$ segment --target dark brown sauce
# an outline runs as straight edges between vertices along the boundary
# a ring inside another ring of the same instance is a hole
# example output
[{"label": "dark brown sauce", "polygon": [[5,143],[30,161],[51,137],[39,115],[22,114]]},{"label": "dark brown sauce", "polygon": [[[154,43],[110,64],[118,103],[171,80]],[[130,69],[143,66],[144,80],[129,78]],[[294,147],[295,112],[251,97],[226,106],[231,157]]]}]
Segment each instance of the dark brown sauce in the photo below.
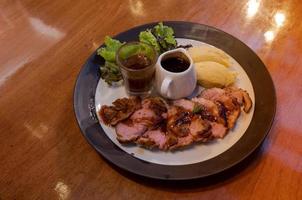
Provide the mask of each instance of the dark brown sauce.
[{"label": "dark brown sauce", "polygon": [[125,86],[127,88],[132,92],[142,92],[147,91],[149,90],[153,80],[154,74],[150,74],[150,76],[142,78],[134,79],[129,78],[124,80]]},{"label": "dark brown sauce", "polygon": [[[126,68],[134,70],[138,70],[137,72],[127,72],[129,73],[136,74],[135,76],[133,75],[124,78],[125,87],[131,92],[138,93],[148,91],[151,87],[154,76],[154,70],[144,70],[146,68],[152,64],[152,61],[146,56],[142,54],[138,54],[131,56],[124,61],[123,60],[123,64]],[[142,70],[144,71],[139,72],[139,70]]]},{"label": "dark brown sauce", "polygon": [[182,56],[172,56],[170,57],[164,58],[161,62],[162,67],[166,70],[171,72],[178,73],[182,72],[188,69],[190,65],[190,63],[187,59]]},{"label": "dark brown sauce", "polygon": [[123,65],[128,68],[131,69],[137,70],[138,69],[142,69],[148,67],[151,63],[152,61],[146,56],[142,54],[137,54],[132,56],[131,56],[124,61],[123,60]]}]

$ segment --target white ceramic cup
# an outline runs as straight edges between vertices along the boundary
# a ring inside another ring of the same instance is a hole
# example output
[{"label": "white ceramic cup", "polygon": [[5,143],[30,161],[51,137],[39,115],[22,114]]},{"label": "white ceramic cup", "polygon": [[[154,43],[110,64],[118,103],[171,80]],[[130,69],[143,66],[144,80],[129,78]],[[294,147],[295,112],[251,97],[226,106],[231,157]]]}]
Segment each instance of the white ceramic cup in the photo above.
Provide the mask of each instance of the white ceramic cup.
[{"label": "white ceramic cup", "polygon": [[[156,65],[155,82],[155,86],[158,93],[162,96],[169,99],[177,99],[190,96],[194,90],[196,86],[197,81],[196,74],[193,62],[191,58],[188,54],[186,50],[182,48],[171,50],[164,53],[159,56]],[[172,57],[181,54],[183,54],[184,57],[186,57],[190,64],[188,68],[184,71],[180,72],[172,72],[165,69],[161,66],[161,61],[168,57]]]}]

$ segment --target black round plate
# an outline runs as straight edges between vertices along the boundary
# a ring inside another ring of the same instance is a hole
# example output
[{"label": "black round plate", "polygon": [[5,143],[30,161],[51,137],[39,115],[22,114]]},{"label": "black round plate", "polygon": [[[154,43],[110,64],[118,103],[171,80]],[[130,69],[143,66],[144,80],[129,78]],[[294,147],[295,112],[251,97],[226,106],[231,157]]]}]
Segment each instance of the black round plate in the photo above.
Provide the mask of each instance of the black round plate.
[{"label": "black round plate", "polygon": [[[198,40],[215,46],[223,50],[233,57],[244,69],[248,75],[252,83],[255,94],[255,109],[253,118],[247,130],[237,143],[221,154],[211,159],[201,162],[193,164],[177,166],[172,166],[156,164],[140,160],[125,152],[118,147],[106,136],[97,119],[94,106],[95,92],[100,76],[99,67],[100,61],[96,53],[92,54],[83,67],[77,79],[74,92],[74,108],[76,117],[80,128],[84,136],[87,140],[102,156],[115,165],[125,170],[141,176],[157,179],[170,180],[184,180],[201,178],[216,174],[230,168],[243,160],[249,155],[262,143],[269,131],[273,121],[276,105],[276,99],[274,86],[271,78],[265,66],[256,54],[247,46],[242,42],[231,35],[212,27],[205,25],[188,22],[168,21],[163,23],[174,28],[176,38],[184,38]],[[138,40],[138,36],[140,32],[157,24],[157,22],[132,28],[113,37],[121,41],[133,41]]]}]

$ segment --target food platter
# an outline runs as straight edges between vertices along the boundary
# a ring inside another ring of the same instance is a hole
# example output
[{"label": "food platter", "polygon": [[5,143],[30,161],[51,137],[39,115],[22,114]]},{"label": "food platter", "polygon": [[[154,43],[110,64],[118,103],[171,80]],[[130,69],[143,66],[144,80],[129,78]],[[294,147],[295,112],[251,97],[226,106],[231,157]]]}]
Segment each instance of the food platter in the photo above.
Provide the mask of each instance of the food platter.
[{"label": "food platter", "polygon": [[[146,177],[158,179],[181,180],[193,179],[205,177],[221,172],[237,164],[243,160],[255,150],[265,138],[269,131],[274,117],[276,102],[274,86],[270,76],[264,65],[254,52],[243,43],[232,36],[220,30],[204,25],[186,22],[163,22],[175,30],[175,36],[180,44],[188,42],[200,45],[211,45],[224,51],[233,59],[243,77],[240,83],[246,86],[251,94],[254,103],[253,110],[248,119],[243,119],[243,126],[239,127],[236,134],[231,133],[228,141],[209,145],[208,149],[201,147],[201,149],[196,148],[174,154],[169,152],[168,153],[139,150],[139,147],[125,147],[116,142],[109,129],[100,124],[96,113],[102,103],[107,103],[113,99],[123,96],[123,90],[118,87],[112,90],[107,88],[100,78],[99,66],[102,62],[95,53],[91,55],[82,69],[79,75],[75,86],[74,97],[74,107],[77,120],[84,136],[91,145],[106,159],[115,165],[130,172]],[[135,41],[140,32],[155,25],[157,23],[152,23],[133,28],[118,35],[115,38],[121,41]],[[201,151],[201,155],[198,155],[197,151]]]},{"label": "food platter", "polygon": [[[204,161],[214,157],[224,152],[236,143],[245,132],[252,119],[254,108],[254,106],[248,114],[242,113],[235,127],[222,139],[214,141],[216,142],[205,143],[198,145],[192,145],[187,149],[170,152],[158,151],[151,151],[135,145],[123,145],[117,141],[114,128],[106,126],[105,124],[101,123],[101,125],[105,133],[119,148],[135,157],[148,162],[166,165],[183,165],[192,164]],[[96,89],[95,102],[96,111],[98,114],[102,105],[109,105],[116,99],[127,96],[124,87],[110,87],[101,78]],[[238,72],[236,86],[243,88],[249,93],[253,103],[255,100],[253,88],[248,76],[239,64],[235,60],[231,58],[232,67],[231,68]],[[178,45],[183,45],[190,44],[193,46],[208,46],[208,44],[199,41],[181,38],[177,38]],[[101,121],[99,114],[98,116],[99,121]]]}]

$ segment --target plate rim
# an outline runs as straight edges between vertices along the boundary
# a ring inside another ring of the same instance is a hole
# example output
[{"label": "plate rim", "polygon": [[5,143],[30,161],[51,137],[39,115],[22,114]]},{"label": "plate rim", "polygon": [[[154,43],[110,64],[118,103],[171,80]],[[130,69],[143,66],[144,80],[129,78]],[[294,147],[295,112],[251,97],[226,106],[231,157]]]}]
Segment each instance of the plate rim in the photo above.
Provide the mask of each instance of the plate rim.
[{"label": "plate rim", "polygon": [[[160,172],[153,174],[145,174],[146,170],[141,170],[137,171],[137,167],[130,164],[116,162],[125,159],[113,156],[114,158],[98,145],[91,140],[98,136],[92,135],[87,135],[89,130],[88,130],[83,127],[83,123],[89,123],[93,130],[103,131],[97,119],[93,119],[92,115],[93,115],[95,91],[93,93],[93,104],[86,105],[89,109],[89,117],[84,119],[80,116],[84,112],[79,110],[79,101],[78,97],[80,86],[80,82],[87,69],[96,55],[96,49],[86,61],[78,75],[74,86],[73,101],[74,113],[79,127],[82,134],[91,146],[108,161],[118,167],[135,174],[149,178],[165,180],[185,180],[203,178],[213,175],[231,168],[244,160],[257,149],[269,133],[275,117],[276,109],[276,95],[274,83],[265,65],[255,52],[243,42],[230,34],[211,26],[192,22],[180,21],[163,21],[164,24],[174,27],[175,26],[184,26],[192,28],[196,28],[197,30],[204,31],[207,35],[207,31],[211,31],[229,38],[231,41],[235,41],[237,45],[239,45],[244,48],[253,55],[261,66],[270,84],[270,91],[273,95],[271,98],[272,103],[270,113],[270,118],[266,125],[265,123],[265,132],[261,134],[262,137],[258,138],[256,143],[243,155],[239,159],[219,168],[215,170],[205,171],[197,168],[196,174],[189,177],[187,176],[181,176],[181,170],[175,170],[173,174]],[[112,143],[115,147],[113,150],[123,152],[128,160],[130,155],[133,159],[138,160],[142,166],[154,168],[174,168],[176,167],[181,168],[199,165],[207,161],[186,165],[170,166],[152,163],[147,162],[134,157],[125,152],[118,147],[103,133],[102,134],[110,141],[105,144],[105,147],[112,147]],[[151,22],[153,23],[144,24],[131,28],[116,35],[113,38],[127,37],[127,35],[145,28],[153,26],[159,22]],[[248,128],[242,137],[246,134],[255,118],[257,101],[258,97],[252,80],[251,80],[255,95],[255,112],[251,122]],[[235,144],[226,151],[219,155],[209,160],[213,162],[216,158],[228,152],[242,140],[241,137]],[[191,39],[206,42],[202,40],[182,35],[181,37],[179,32],[175,31],[175,37]],[[231,56],[241,65],[248,75],[250,79],[252,79],[244,66],[230,53],[225,51]],[[95,89],[99,80],[99,75],[95,74],[98,79],[96,82]],[[199,37],[201,36],[191,35],[195,37]],[[221,47],[214,46],[221,49]],[[85,122],[82,120],[88,120]]]}]

